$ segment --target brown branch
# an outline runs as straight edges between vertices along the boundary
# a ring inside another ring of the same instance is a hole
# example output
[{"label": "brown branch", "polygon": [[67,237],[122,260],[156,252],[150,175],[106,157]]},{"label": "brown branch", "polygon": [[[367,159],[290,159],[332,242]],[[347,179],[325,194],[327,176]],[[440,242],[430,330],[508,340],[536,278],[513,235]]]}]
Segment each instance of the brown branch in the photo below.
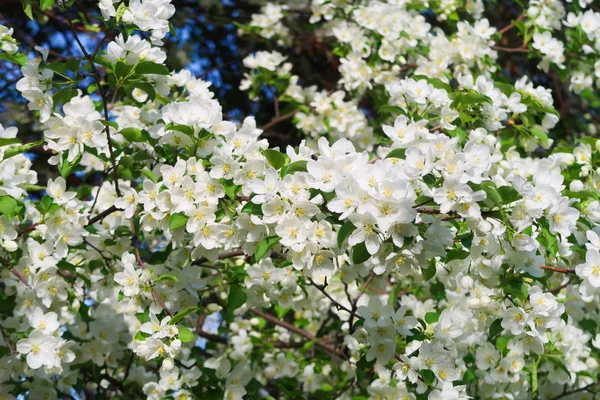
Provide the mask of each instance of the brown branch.
[{"label": "brown branch", "polygon": [[326,286],[321,286],[315,283],[311,278],[307,278],[309,282],[331,301],[335,307],[339,310],[342,309],[347,312],[351,313],[352,311],[332,298],[325,290]]},{"label": "brown branch", "polygon": [[292,332],[304,337],[310,341],[316,340],[315,344],[322,349],[331,354],[342,358],[347,359],[346,355],[341,351],[335,347],[324,343],[308,332],[291,324],[284,321],[280,320],[276,317],[265,313],[257,309],[250,309],[249,311],[254,314],[274,324],[284,328]]},{"label": "brown branch", "polygon": [[28,287],[32,288],[31,287],[30,285],[21,274],[12,268],[11,267],[11,272],[23,283]]},{"label": "brown branch", "polygon": [[7,346],[9,350],[10,356],[12,357],[16,355],[16,353],[13,346],[8,337],[3,329],[0,329],[3,339]]},{"label": "brown branch", "polygon": [[492,49],[499,51],[508,52],[515,52],[528,53],[531,51],[527,48],[520,47],[516,48],[511,48],[499,46],[492,46]]},{"label": "brown branch", "polygon": [[573,274],[574,274],[577,272],[573,269],[568,269],[551,266],[541,265],[539,265],[540,268],[544,270],[548,270],[560,273]]},{"label": "brown branch", "polygon": [[551,398],[550,400],[557,400],[562,398],[566,396],[570,396],[572,394],[586,391],[590,391],[591,388],[596,385],[600,384],[600,380],[599,380],[580,388],[568,391],[565,390],[563,393]]},{"label": "brown branch", "polygon": [[88,227],[92,225],[97,222],[101,221],[106,217],[111,214],[117,211],[122,211],[119,209],[114,205],[109,208],[90,219],[89,219],[87,225],[86,223],[85,227]]},{"label": "brown branch", "polygon": [[[132,244],[134,248],[135,252],[136,259],[139,264],[143,270],[147,269],[141,257],[138,246],[137,239],[137,234],[136,234],[134,218],[132,217],[130,220],[130,227],[132,234]],[[151,291],[154,302],[160,303],[160,305],[166,313],[172,316],[175,314],[167,308],[161,297],[153,287]]]},{"label": "brown branch", "polygon": [[268,123],[259,128],[260,129],[264,131],[265,131],[272,127],[280,122],[284,121],[291,118],[297,113],[301,110],[297,109],[282,115],[276,118],[274,118]]},{"label": "brown branch", "polygon": [[[107,37],[106,35],[99,44],[95,52],[91,56],[87,51],[80,40],[74,25],[69,15],[68,11],[66,11],[65,15],[72,32],[75,40],[90,65],[91,72],[96,83],[97,89],[102,100],[105,120],[108,122],[109,118],[108,106],[105,92],[102,86],[100,76],[95,64],[95,57],[102,43]],[[113,169],[113,177],[116,194],[121,198],[121,193],[118,184],[118,173],[112,143],[109,124],[105,126],[105,131],[107,138],[110,157]]]}]

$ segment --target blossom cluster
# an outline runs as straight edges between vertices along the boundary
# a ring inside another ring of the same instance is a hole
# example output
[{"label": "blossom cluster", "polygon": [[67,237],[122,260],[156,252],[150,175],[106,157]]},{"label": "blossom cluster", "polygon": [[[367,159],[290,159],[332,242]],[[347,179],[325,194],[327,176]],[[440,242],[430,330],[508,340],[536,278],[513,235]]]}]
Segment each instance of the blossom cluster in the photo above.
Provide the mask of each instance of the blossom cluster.
[{"label": "blossom cluster", "polygon": [[[335,38],[340,78],[333,89],[306,88],[283,52],[258,51],[243,60],[250,71],[241,84],[255,98],[266,86],[290,111],[277,110],[273,121],[261,130],[252,116],[238,123],[227,121],[208,84],[185,69],[174,73],[165,66],[167,53],[159,47],[175,9],[169,0],[99,1],[100,13],[113,29],[123,29],[96,52],[60,65],[48,61],[48,50],[24,63],[17,87],[39,120],[42,140],[23,144],[15,127],[0,127],[0,398],[129,397],[155,399],[225,398],[426,399],[432,400],[557,398],[581,394],[597,385],[600,354],[599,306],[600,292],[600,142],[585,136],[574,145],[555,147],[550,135],[560,120],[551,90],[525,76],[511,83],[498,80],[497,30],[485,19],[482,1],[438,2],[430,7],[456,31],[447,35],[421,15],[422,2],[370,2],[354,7],[342,1],[310,1],[309,24],[321,24],[323,40]],[[567,9],[559,1],[532,1],[519,25],[539,53],[541,70],[567,68],[566,47],[558,31],[597,43],[597,12]],[[292,32],[283,23],[303,11],[268,3],[244,31],[288,46]],[[262,133],[288,117],[306,138],[299,145],[273,149]],[[48,151],[55,175],[41,186],[27,153],[36,147]],[[580,69],[561,77],[578,94],[595,83],[573,86]],[[100,184],[73,184],[72,177],[103,177]],[[582,59],[580,68],[591,75],[590,57]],[[370,101],[377,105],[374,116],[363,108]],[[588,43],[580,49],[591,54],[594,48]],[[463,10],[471,17],[457,22]]]}]

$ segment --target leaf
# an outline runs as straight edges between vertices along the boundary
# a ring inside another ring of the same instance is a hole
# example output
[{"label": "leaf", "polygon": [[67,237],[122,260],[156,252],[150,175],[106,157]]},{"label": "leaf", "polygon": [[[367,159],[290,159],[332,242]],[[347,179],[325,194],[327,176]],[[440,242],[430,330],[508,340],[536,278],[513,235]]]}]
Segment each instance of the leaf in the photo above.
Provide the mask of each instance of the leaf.
[{"label": "leaf", "polygon": [[503,289],[506,294],[512,295],[518,298],[523,301],[527,300],[528,292],[526,285],[521,281],[517,279],[512,279],[505,284]]},{"label": "leaf", "polygon": [[496,319],[490,326],[489,330],[488,335],[490,339],[493,339],[502,332],[503,329],[501,324],[502,320],[500,319]]},{"label": "leaf", "polygon": [[502,198],[500,194],[497,190],[496,186],[493,182],[489,181],[484,181],[481,185],[481,189],[484,190],[488,198],[488,199],[492,200],[495,204],[501,204],[502,202]]},{"label": "leaf", "polygon": [[170,71],[165,65],[155,63],[151,61],[143,61],[138,63],[135,68],[135,72],[139,74],[148,74],[165,75],[169,75]]},{"label": "leaf", "polygon": [[172,325],[176,324],[189,314],[197,310],[199,310],[199,308],[195,306],[192,306],[178,313],[170,319],[168,323]]},{"label": "leaf", "polygon": [[266,158],[271,166],[278,170],[282,168],[285,163],[286,159],[286,155],[276,150],[271,149],[267,149],[263,151],[263,154]]},{"label": "leaf", "polygon": [[80,152],[71,162],[67,161],[67,152],[63,153],[63,161],[59,166],[59,171],[61,175],[65,178],[70,175],[70,174],[74,168],[76,168],[79,164],[82,158],[82,154]]},{"label": "leaf", "polygon": [[27,59],[28,61],[27,55],[22,53],[9,54],[1,51],[0,55],[0,59],[4,59],[5,60],[19,65],[24,66],[27,64]]},{"label": "leaf", "polygon": [[187,216],[181,213],[175,213],[177,214],[172,214],[169,218],[169,230],[173,231],[182,226],[186,224],[188,220]]},{"label": "leaf", "polygon": [[278,319],[282,320],[281,319],[292,309],[290,308],[282,308],[281,306],[277,305],[275,305],[275,309]]},{"label": "leaf", "polygon": [[237,185],[232,181],[234,180],[226,180],[222,178],[220,181],[222,184],[224,188],[224,190],[228,197],[232,200],[236,200],[237,196],[237,194],[241,188],[241,186]]},{"label": "leaf", "polygon": [[430,262],[428,267],[424,269],[422,269],[422,274],[424,281],[428,281],[436,275],[437,269],[435,265],[435,262]]},{"label": "leaf", "polygon": [[305,160],[299,160],[301,161],[297,161],[290,164],[289,165],[286,171],[285,175],[293,174],[296,172],[307,172],[307,161]]},{"label": "leaf", "polygon": [[538,140],[540,144],[544,145],[548,143],[548,138],[549,140],[547,133],[542,130],[542,129],[536,127],[532,127],[530,131]]},{"label": "leaf", "polygon": [[248,202],[242,207],[241,212],[248,214],[253,215],[263,216],[262,206],[260,204],[256,204],[251,202]]},{"label": "leaf", "polygon": [[142,174],[152,181],[154,183],[158,182],[158,177],[151,171],[147,169],[144,169],[140,170],[141,175]]},{"label": "leaf", "polygon": [[456,259],[461,260],[462,260],[468,257],[470,253],[468,251],[461,249],[456,249],[449,251],[446,256],[446,262],[449,262]]},{"label": "leaf", "polygon": [[194,340],[195,336],[193,332],[188,329],[184,327],[182,327],[178,328],[179,332],[178,333],[178,337],[181,341],[185,343]]},{"label": "leaf", "polygon": [[435,312],[427,312],[425,316],[425,321],[429,324],[431,324],[437,322],[439,319],[439,313]]},{"label": "leaf", "polygon": [[122,61],[117,61],[115,65],[114,71],[115,73],[118,78],[124,78],[128,76],[130,74],[133,67],[132,65],[127,64]]},{"label": "leaf", "polygon": [[338,232],[337,239],[337,244],[340,249],[341,249],[343,244],[347,237],[349,237],[354,230],[357,229],[355,225],[348,221],[341,226]]},{"label": "leaf", "polygon": [[371,255],[368,251],[364,242],[362,242],[353,247],[352,252],[352,260],[354,264],[359,264],[363,263],[368,260],[371,256]]},{"label": "leaf", "polygon": [[420,370],[418,371],[419,375],[423,378],[423,383],[428,386],[432,386],[435,380],[435,374],[430,370]]},{"label": "leaf", "polygon": [[390,151],[386,157],[385,156],[386,159],[391,158],[395,158],[404,159],[405,157],[406,149],[397,149]]},{"label": "leaf", "polygon": [[176,275],[172,275],[164,274],[166,275],[161,275],[154,279],[154,282],[157,282],[165,280],[170,280],[175,282],[179,282],[179,280]]},{"label": "leaf", "polygon": [[7,216],[10,220],[16,215],[20,213],[23,208],[23,204],[10,196],[0,196],[0,213]]},{"label": "leaf", "polygon": [[497,188],[497,190],[500,195],[502,199],[503,204],[509,204],[519,200],[523,198],[522,197],[517,190],[510,186],[502,186]]},{"label": "leaf", "polygon": [[30,150],[35,147],[40,145],[44,143],[44,142],[43,138],[35,142],[32,142],[21,145],[8,148],[4,153],[4,158],[5,160],[12,157]]},{"label": "leaf", "polygon": [[477,104],[486,103],[492,104],[492,99],[489,97],[474,91],[466,93],[458,93],[454,99],[453,106],[462,105],[473,105]]},{"label": "leaf", "polygon": [[257,244],[255,255],[255,261],[258,263],[264,256],[267,252],[277,244],[278,244],[281,239],[279,236],[270,236],[265,238]]},{"label": "leaf", "polygon": [[67,87],[57,91],[53,96],[53,100],[55,104],[67,104],[71,99],[77,95],[77,91],[74,89]]},{"label": "leaf", "polygon": [[230,286],[228,298],[227,307],[224,313],[224,319],[229,322],[233,319],[233,312],[238,308],[245,304],[247,299],[247,296],[242,287],[238,284],[232,284]]},{"label": "leaf", "polygon": [[120,134],[124,136],[127,140],[135,142],[139,142],[143,141],[143,134],[141,130],[137,128],[129,127],[131,128],[126,128],[119,131]]},{"label": "leaf", "polygon": [[537,365],[537,360],[532,363],[531,372],[531,382],[532,394],[532,398],[537,398],[538,386]]},{"label": "leaf", "polygon": [[125,3],[121,3],[117,9],[116,12],[116,22],[119,23],[123,15],[127,9],[127,5],[126,7]]},{"label": "leaf", "polygon": [[505,353],[504,352],[511,338],[510,336],[498,336],[495,342],[497,350],[501,353]]},{"label": "leaf", "polygon": [[24,12],[27,16],[29,19],[33,21],[32,7],[31,0],[22,0],[22,4]]},{"label": "leaf", "polygon": [[172,130],[180,132],[185,134],[191,137],[194,137],[194,128],[189,126],[176,124],[172,124],[174,125],[167,125],[164,130]]},{"label": "leaf", "polygon": [[44,11],[50,8],[54,5],[55,1],[56,0],[40,0],[40,8],[43,12]]}]

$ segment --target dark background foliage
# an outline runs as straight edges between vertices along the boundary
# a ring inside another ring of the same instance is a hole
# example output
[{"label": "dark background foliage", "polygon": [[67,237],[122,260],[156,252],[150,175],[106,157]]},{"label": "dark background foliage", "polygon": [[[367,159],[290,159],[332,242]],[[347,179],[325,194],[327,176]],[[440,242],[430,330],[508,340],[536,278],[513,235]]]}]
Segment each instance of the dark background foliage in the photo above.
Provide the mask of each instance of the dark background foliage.
[{"label": "dark background foliage", "polygon": [[[171,19],[176,35],[169,35],[165,41],[165,50],[168,54],[167,65],[172,70],[189,69],[195,76],[211,82],[213,91],[221,103],[226,118],[239,121],[248,115],[255,115],[259,127],[268,123],[274,116],[274,100],[270,87],[263,88],[263,95],[256,101],[250,101],[246,93],[239,90],[239,84],[244,72],[242,61],[245,56],[257,50],[281,50],[293,65],[293,72],[300,76],[300,83],[305,86],[314,84],[323,89],[334,89],[339,76],[337,69],[339,62],[325,41],[306,29],[310,12],[306,5],[292,4],[293,17],[289,27],[295,37],[290,49],[278,49],[275,44],[258,38],[239,35],[237,25],[247,24],[253,14],[260,11],[262,1],[226,0],[172,0],[177,10]],[[50,50],[49,60],[58,60],[71,56],[82,56],[64,17],[65,11],[56,6],[43,12],[34,5],[35,21],[29,20],[23,11],[20,0],[0,0],[0,23],[13,28],[15,38],[21,42],[21,50],[34,55],[33,46],[42,46]],[[529,75],[536,84],[552,88],[556,107],[561,113],[561,123],[552,131],[555,138],[569,138],[585,132],[589,120],[599,120],[597,95],[583,101],[568,91],[568,87],[552,72],[545,74],[537,72],[537,60],[526,53],[514,52],[500,52],[499,64],[503,67],[502,74],[511,82],[524,75]],[[21,138],[26,142],[40,139],[41,133],[36,128],[34,115],[27,110],[26,103],[14,86],[21,76],[18,66],[0,59],[0,124],[19,126]],[[114,32],[108,31],[104,25],[95,0],[77,0],[69,12],[78,27],[78,34],[90,52],[103,40],[105,44],[114,37]],[[510,0],[486,2],[486,16],[494,27],[503,28],[522,13],[522,7]],[[264,132],[273,147],[299,143],[300,136],[290,121],[284,121]],[[42,171],[41,182],[45,182],[49,172],[46,161],[48,157],[41,148],[36,148],[33,156],[37,171]],[[521,40],[513,29],[503,37],[501,45],[509,48],[520,46]],[[450,32],[456,29],[447,22],[439,22],[430,10],[423,13],[430,23]],[[367,95],[360,107],[372,115]]]}]

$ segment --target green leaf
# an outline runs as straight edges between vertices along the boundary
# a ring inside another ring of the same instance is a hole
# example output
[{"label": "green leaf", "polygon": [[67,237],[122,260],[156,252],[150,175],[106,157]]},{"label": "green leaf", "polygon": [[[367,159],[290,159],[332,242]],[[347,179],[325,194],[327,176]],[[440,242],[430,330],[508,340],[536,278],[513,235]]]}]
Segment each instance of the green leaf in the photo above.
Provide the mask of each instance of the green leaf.
[{"label": "green leaf", "polygon": [[278,244],[281,239],[279,236],[270,236],[265,238],[257,244],[255,255],[255,261],[258,263],[264,256],[267,252],[277,244]]},{"label": "green leaf", "polygon": [[341,226],[338,232],[337,239],[337,244],[340,249],[341,249],[346,238],[350,236],[352,232],[356,229],[355,225],[348,221]]},{"label": "green leaf", "polygon": [[497,350],[501,353],[505,353],[504,352],[511,338],[510,336],[498,336],[495,342]]},{"label": "green leaf", "polygon": [[178,333],[178,337],[181,341],[185,343],[194,340],[195,336],[193,332],[188,329],[184,327],[182,327],[178,328],[179,332]]},{"label": "green leaf", "polygon": [[406,149],[395,149],[391,151],[390,151],[386,157],[385,156],[386,159],[390,158],[394,158],[403,159],[405,158]]},{"label": "green leaf", "polygon": [[363,263],[368,260],[371,256],[371,255],[367,250],[366,246],[364,242],[362,242],[353,247],[352,252],[352,260],[354,264],[359,264]]},{"label": "green leaf", "polygon": [[1,51],[0,55],[0,59],[2,59],[22,66],[26,66],[28,58],[26,54],[21,53],[9,54]]},{"label": "green leaf", "polygon": [[307,172],[307,161],[305,160],[299,160],[301,161],[297,161],[290,164],[289,165],[286,171],[285,175],[293,174],[297,172]]},{"label": "green leaf", "polygon": [[61,175],[65,178],[71,174],[72,170],[78,166],[82,158],[82,154],[80,152],[71,162],[67,161],[67,153],[66,151],[63,155],[63,161],[59,166],[59,171]]},{"label": "green leaf", "polygon": [[174,325],[176,324],[189,314],[197,310],[199,310],[199,308],[195,306],[192,306],[178,313],[169,320],[169,324]]},{"label": "green leaf", "polygon": [[32,142],[8,148],[4,153],[4,159],[7,159],[30,150],[35,147],[40,145],[44,143],[44,139],[41,139],[35,142]]},{"label": "green leaf", "polygon": [[452,91],[452,87],[447,83],[438,78],[433,78],[423,75],[413,75],[412,78],[416,80],[425,80],[429,83],[435,88],[444,90],[451,94]]},{"label": "green leaf", "polygon": [[547,144],[549,138],[548,137],[547,133],[542,130],[542,129],[536,127],[532,127],[530,131],[538,140],[540,144],[545,145]]},{"label": "green leaf", "polygon": [[135,340],[142,341],[146,341],[144,340],[152,335],[150,335],[149,334],[139,331],[138,331],[135,336]]},{"label": "green leaf", "polygon": [[502,198],[500,194],[497,190],[495,183],[491,181],[484,181],[481,185],[481,189],[485,191],[486,194],[488,199],[492,200],[495,204],[501,204],[502,202]]},{"label": "green leaf", "polygon": [[428,386],[432,386],[435,381],[435,374],[430,370],[419,370],[418,372],[421,376],[423,379],[423,383]]},{"label": "green leaf", "polygon": [[429,324],[431,324],[437,322],[439,319],[439,313],[435,312],[427,312],[425,316],[425,321]]},{"label": "green leaf", "polygon": [[56,0],[40,0],[40,8],[42,11],[46,10],[50,8],[54,5],[55,1]]},{"label": "green leaf", "polygon": [[486,103],[492,104],[492,99],[480,93],[473,91],[466,93],[457,93],[452,104],[453,104],[453,108],[458,105],[473,105],[477,104]]},{"label": "green leaf", "polygon": [[10,220],[16,215],[20,213],[23,208],[23,204],[10,196],[0,196],[0,213],[7,216]]},{"label": "green leaf", "polygon": [[509,204],[519,200],[523,198],[522,197],[517,190],[510,186],[502,186],[497,188],[497,190],[500,195],[502,199],[503,204]]},{"label": "green leaf", "polygon": [[139,74],[148,74],[165,75],[169,75],[170,71],[166,66],[149,61],[143,61],[138,63],[135,68],[135,72]]},{"label": "green leaf", "polygon": [[125,78],[126,77],[131,73],[133,66],[125,63],[126,62],[121,61],[117,61],[115,65],[114,71],[117,77],[121,79]]},{"label": "green leaf", "polygon": [[61,104],[67,104],[71,99],[77,95],[77,91],[76,90],[69,87],[65,87],[65,88],[59,90],[52,96],[53,100],[56,105]]},{"label": "green leaf", "polygon": [[532,394],[532,398],[537,398],[538,386],[537,364],[537,360],[532,363],[531,370],[531,382]]},{"label": "green leaf", "polygon": [[284,166],[286,159],[286,155],[276,150],[271,149],[267,149],[263,151],[263,153],[266,158],[271,166],[278,170]]},{"label": "green leaf", "polygon": [[22,3],[23,9],[28,18],[33,21],[32,7],[31,0],[22,0]]},{"label": "green leaf", "polygon": [[224,188],[224,190],[228,197],[232,200],[236,200],[237,196],[237,194],[241,188],[241,186],[237,185],[232,181],[234,180],[226,180],[222,178],[221,178],[220,182],[221,182]]},{"label": "green leaf", "polygon": [[169,219],[169,230],[173,231],[180,227],[185,225],[188,221],[188,217],[185,215],[181,213],[175,213],[177,214],[172,214]]},{"label": "green leaf", "polygon": [[230,286],[228,298],[227,307],[224,313],[224,319],[229,322],[233,319],[233,312],[238,308],[245,304],[247,299],[247,296],[242,287],[238,284],[232,284]]},{"label": "green leaf", "polygon": [[527,287],[521,280],[517,279],[512,279],[505,284],[503,288],[505,293],[514,296],[523,301],[527,300],[528,292]]},{"label": "green leaf", "polygon": [[125,3],[121,3],[117,9],[116,12],[116,22],[119,23],[123,15],[127,9],[127,5],[126,7]]},{"label": "green leaf", "polygon": [[180,132],[192,137],[194,137],[194,128],[189,126],[176,124],[170,124],[165,127],[165,130],[172,130]]},{"label": "green leaf", "polygon": [[456,259],[461,260],[462,260],[468,257],[470,253],[468,251],[461,249],[456,249],[449,251],[446,256],[446,262],[449,262]]},{"label": "green leaf", "polygon": [[179,280],[175,275],[163,274],[165,275],[161,275],[154,279],[154,282],[160,282],[158,281],[168,280],[176,282],[179,282]]},{"label": "green leaf", "polygon": [[158,177],[151,171],[147,169],[144,169],[140,170],[141,175],[142,174],[152,181],[154,183],[158,182]]},{"label": "green leaf", "polygon": [[436,275],[437,269],[434,261],[430,262],[428,267],[426,268],[422,268],[422,272],[423,278],[424,281],[428,281]]},{"label": "green leaf", "polygon": [[248,214],[253,215],[263,216],[262,206],[260,204],[256,204],[251,202],[248,202],[242,207],[241,212]]},{"label": "green leaf", "polygon": [[280,320],[292,309],[290,308],[282,308],[281,306],[277,305],[275,305],[275,309],[277,316]]},{"label": "green leaf", "polygon": [[488,335],[490,339],[493,339],[502,332],[503,329],[501,324],[502,320],[500,319],[496,319],[490,326],[489,330]]},{"label": "green leaf", "polygon": [[127,140],[135,142],[139,142],[144,141],[143,136],[143,134],[141,130],[137,128],[129,127],[131,128],[126,128],[119,131],[120,134],[124,136]]}]

